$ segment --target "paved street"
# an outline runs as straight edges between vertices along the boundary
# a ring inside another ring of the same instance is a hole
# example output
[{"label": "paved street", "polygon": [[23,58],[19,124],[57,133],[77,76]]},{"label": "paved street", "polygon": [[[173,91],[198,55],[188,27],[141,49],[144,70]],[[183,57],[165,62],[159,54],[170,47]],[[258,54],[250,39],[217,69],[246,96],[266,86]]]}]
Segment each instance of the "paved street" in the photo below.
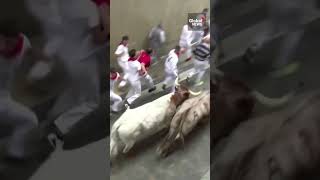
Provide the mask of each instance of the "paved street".
[{"label": "paved street", "polygon": [[[200,126],[196,131],[186,138],[186,142],[184,147],[177,150],[165,159],[157,158],[156,148],[161,138],[156,136],[149,140],[138,143],[137,147],[134,147],[130,153],[122,158],[112,169],[111,180],[121,180],[126,179],[139,180],[143,179],[154,180],[200,180],[202,176],[204,176],[209,167],[209,160],[210,156],[209,152],[210,136],[209,125]],[[143,104],[159,97],[165,94],[161,89],[161,83],[160,83],[156,92],[151,93],[144,92],[140,99],[137,100],[137,106]],[[209,72],[207,72],[205,76],[205,85],[201,88],[190,87],[195,91],[202,89],[207,90],[209,89]],[[111,124],[120,116],[111,115]],[[182,73],[179,77],[184,80],[186,73]]]}]

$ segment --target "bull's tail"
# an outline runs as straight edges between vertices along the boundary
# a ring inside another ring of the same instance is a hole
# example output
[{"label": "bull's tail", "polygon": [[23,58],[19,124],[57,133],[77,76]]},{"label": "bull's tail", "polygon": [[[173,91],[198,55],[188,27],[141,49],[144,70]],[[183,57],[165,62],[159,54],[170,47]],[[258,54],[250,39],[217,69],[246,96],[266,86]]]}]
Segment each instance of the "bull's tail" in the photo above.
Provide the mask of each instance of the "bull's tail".
[{"label": "bull's tail", "polygon": [[302,88],[304,84],[303,83],[299,83],[297,87],[288,93],[283,96],[279,98],[270,98],[265,96],[261,93],[257,91],[256,90],[252,91],[252,94],[257,101],[263,105],[267,106],[272,108],[282,106],[286,104],[290,99],[296,95],[298,91]]}]

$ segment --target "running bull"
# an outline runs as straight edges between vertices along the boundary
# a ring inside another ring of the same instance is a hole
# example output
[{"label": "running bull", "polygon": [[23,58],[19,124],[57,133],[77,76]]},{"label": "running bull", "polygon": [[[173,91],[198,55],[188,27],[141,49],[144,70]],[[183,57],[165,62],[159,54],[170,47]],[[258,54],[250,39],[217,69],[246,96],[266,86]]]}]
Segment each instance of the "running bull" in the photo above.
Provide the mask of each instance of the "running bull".
[{"label": "running bull", "polygon": [[229,138],[227,143],[220,153],[214,155],[212,170],[213,179],[220,180],[257,180],[272,180],[279,179],[284,180],[317,179],[319,177],[320,145],[318,141],[320,133],[320,123],[319,125],[320,114],[319,110],[320,104],[320,91],[309,93],[301,98],[302,100],[287,108],[246,122],[239,126]]},{"label": "running bull", "polygon": [[230,76],[226,76],[222,74],[215,76],[215,82],[211,82],[210,92],[213,98],[211,102],[214,107],[211,114],[211,118],[214,120],[210,123],[211,131],[211,146],[217,143],[222,137],[226,136],[241,122],[246,120],[250,117],[253,112],[254,107],[257,101],[261,104],[271,108],[279,107],[285,104],[295,95],[297,91],[303,84],[299,84],[298,88],[279,98],[271,98],[267,97],[255,90],[250,88],[249,86],[242,81],[231,77]]},{"label": "running bull", "polygon": [[169,132],[157,149],[157,153],[162,156],[166,156],[175,148],[173,148],[177,141],[177,140],[181,140],[184,145],[184,137],[188,135],[198,124],[207,122],[209,118],[210,108],[210,93],[207,91],[196,97],[191,98],[187,100],[182,104],[180,108],[174,116],[171,122]]},{"label": "running bull", "polygon": [[198,93],[194,93],[183,86],[176,86],[175,92],[163,96],[153,101],[136,108],[132,109],[128,108],[122,115],[114,124],[111,130],[110,141],[110,155],[111,159],[115,159],[119,152],[127,153],[134,145],[138,141],[146,138],[169,127],[171,121],[173,117],[176,112],[177,107],[183,103],[187,98],[188,100],[190,94],[194,95],[198,95]]}]

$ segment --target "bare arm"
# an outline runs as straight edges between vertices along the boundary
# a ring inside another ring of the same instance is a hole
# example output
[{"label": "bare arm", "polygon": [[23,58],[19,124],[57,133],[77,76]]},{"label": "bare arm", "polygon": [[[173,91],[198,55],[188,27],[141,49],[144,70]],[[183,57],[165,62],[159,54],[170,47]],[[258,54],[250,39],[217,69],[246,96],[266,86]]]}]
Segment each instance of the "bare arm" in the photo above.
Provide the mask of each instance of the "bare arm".
[{"label": "bare arm", "polygon": [[141,63],[141,70],[143,75],[147,73],[147,71],[144,63]]}]

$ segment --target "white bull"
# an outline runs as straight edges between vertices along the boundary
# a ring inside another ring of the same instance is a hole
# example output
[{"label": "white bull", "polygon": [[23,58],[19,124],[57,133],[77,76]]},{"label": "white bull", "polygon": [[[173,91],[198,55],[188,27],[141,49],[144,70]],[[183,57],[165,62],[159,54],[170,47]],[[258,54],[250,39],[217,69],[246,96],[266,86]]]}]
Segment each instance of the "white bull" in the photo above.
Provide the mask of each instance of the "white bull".
[{"label": "white bull", "polygon": [[176,111],[176,108],[184,101],[188,98],[190,94],[196,95],[198,93],[194,93],[183,87],[178,87],[175,92],[163,96],[153,101],[143,105],[134,109],[127,109],[122,115],[114,124],[111,131],[110,140],[110,156],[112,160],[118,155],[120,151],[127,153],[134,145],[138,141],[144,139],[153,135],[170,126],[170,122]]}]

